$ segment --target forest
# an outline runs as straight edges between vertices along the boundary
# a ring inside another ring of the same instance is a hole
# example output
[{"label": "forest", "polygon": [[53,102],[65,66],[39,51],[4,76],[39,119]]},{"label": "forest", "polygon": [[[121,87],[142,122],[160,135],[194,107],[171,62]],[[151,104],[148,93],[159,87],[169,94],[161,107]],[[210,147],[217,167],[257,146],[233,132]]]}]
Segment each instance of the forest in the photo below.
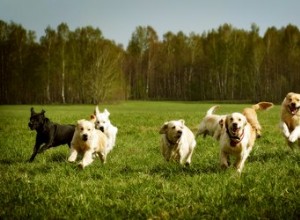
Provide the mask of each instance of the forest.
[{"label": "forest", "polygon": [[70,30],[66,23],[59,24],[56,28],[46,27],[44,35],[38,40],[34,31],[24,29],[21,24],[0,20],[0,104],[51,104],[76,103],[95,104],[108,101],[131,100],[227,101],[241,101],[254,102],[264,100],[279,103],[288,91],[300,92],[300,32],[297,26],[290,24],[281,28],[269,27],[264,34],[260,37],[258,25],[252,24],[249,31],[233,27],[231,24],[222,24],[217,28],[200,33],[166,32],[160,40],[153,26],[139,26],[134,30],[126,48],[122,45],[104,37],[100,29],[88,26]]}]

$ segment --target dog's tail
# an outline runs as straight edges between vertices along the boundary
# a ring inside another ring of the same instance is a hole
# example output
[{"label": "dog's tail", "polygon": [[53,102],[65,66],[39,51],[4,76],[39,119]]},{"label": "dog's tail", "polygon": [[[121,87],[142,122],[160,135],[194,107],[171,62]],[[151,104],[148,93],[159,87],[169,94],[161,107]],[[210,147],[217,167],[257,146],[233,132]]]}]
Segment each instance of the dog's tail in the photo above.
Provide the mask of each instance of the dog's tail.
[{"label": "dog's tail", "polygon": [[254,105],[253,104],[251,108],[245,108],[243,111],[243,113],[247,119],[252,128],[256,130],[257,137],[259,137],[261,136],[261,132],[262,128],[258,120],[256,112],[258,110],[267,110],[273,107],[273,103],[269,102],[260,102],[258,103]]},{"label": "dog's tail", "polygon": [[219,108],[219,107],[220,106],[217,105],[213,106],[207,111],[206,116],[212,115],[215,111],[215,110]]},{"label": "dog's tail", "polygon": [[273,107],[273,103],[269,102],[260,102],[254,105],[252,105],[252,109],[256,110],[254,111],[261,110],[267,110]]}]

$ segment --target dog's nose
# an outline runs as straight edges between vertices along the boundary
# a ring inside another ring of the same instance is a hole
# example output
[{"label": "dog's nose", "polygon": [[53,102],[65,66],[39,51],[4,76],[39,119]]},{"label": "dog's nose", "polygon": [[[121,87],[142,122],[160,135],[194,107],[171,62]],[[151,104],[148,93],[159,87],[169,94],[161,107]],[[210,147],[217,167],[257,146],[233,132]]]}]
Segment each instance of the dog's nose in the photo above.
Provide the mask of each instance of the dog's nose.
[{"label": "dog's nose", "polygon": [[234,123],[232,124],[233,128],[237,128],[238,126],[238,124],[236,123]]},{"label": "dog's nose", "polygon": [[292,108],[296,108],[296,103],[292,102],[291,105]]},{"label": "dog's nose", "polygon": [[102,125],[99,129],[103,132],[104,132],[104,127]]},{"label": "dog's nose", "polygon": [[85,141],[89,140],[88,139],[88,135],[87,134],[83,134],[82,136],[82,140]]},{"label": "dog's nose", "polygon": [[178,130],[177,133],[180,137],[182,134],[182,130]]}]

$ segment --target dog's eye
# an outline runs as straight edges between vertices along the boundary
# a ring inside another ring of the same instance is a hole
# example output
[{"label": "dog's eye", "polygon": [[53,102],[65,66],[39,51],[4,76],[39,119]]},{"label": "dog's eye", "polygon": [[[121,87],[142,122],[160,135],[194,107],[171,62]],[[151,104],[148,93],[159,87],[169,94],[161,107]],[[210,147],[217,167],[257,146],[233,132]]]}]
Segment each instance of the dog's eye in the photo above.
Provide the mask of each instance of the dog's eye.
[{"label": "dog's eye", "polygon": [[289,101],[292,102],[292,98],[289,98]]},{"label": "dog's eye", "polygon": [[175,129],[175,126],[173,126],[172,129]]},{"label": "dog's eye", "polygon": [[89,129],[88,127],[88,131],[91,131],[90,127]]},{"label": "dog's eye", "polygon": [[233,121],[233,118],[230,118],[230,121]]},{"label": "dog's eye", "polygon": [[239,118],[238,121],[241,121],[241,118]]},{"label": "dog's eye", "polygon": [[101,122],[98,121],[95,123],[99,124]]},{"label": "dog's eye", "polygon": [[83,131],[85,129],[81,127],[80,130]]}]

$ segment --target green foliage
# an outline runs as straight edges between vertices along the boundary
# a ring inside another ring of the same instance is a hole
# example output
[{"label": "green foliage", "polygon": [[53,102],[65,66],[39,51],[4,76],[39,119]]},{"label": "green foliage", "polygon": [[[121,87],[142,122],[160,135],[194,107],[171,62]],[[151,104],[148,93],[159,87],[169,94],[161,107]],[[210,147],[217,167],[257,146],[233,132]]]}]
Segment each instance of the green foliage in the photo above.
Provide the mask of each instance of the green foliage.
[{"label": "green foliage", "polygon": [[[107,108],[111,113],[111,122],[119,128],[116,146],[108,156],[108,162],[103,166],[98,159],[82,171],[76,165],[66,162],[69,152],[67,146],[56,147],[38,155],[33,163],[26,162],[31,154],[36,134],[27,127],[31,106],[0,106],[0,164],[0,199],[0,219],[89,219],[232,219],[296,219],[300,217],[300,184],[298,178],[300,174],[300,153],[298,149],[291,151],[286,144],[278,128],[280,106],[265,112],[259,112],[258,116],[263,128],[263,136],[257,140],[254,149],[246,163],[242,175],[238,176],[233,168],[224,171],[219,168],[219,144],[210,137],[197,139],[197,146],[193,155],[191,167],[187,168],[164,161],[159,149],[160,137],[157,131],[165,121],[173,119],[184,119],[193,132],[196,132],[199,122],[213,103],[171,102],[127,102],[116,105],[104,105],[99,108]],[[45,106],[34,106],[37,111],[44,109],[51,120],[62,123],[73,123],[82,118],[88,118],[95,108],[91,105],[47,105]],[[233,104],[222,104],[218,112],[222,114],[238,111],[249,105]]]},{"label": "green foliage", "polygon": [[96,104],[103,101],[136,100],[178,100],[182,101],[217,100],[242,100],[257,101],[264,100],[279,102],[290,91],[299,92],[300,70],[300,32],[298,27],[290,24],[280,29],[270,27],[262,37],[259,33],[259,27],[252,23],[250,31],[236,28],[229,24],[222,24],[219,28],[210,30],[202,34],[194,33],[186,34],[181,31],[177,33],[166,32],[160,40],[155,30],[150,26],[144,27],[138,26],[134,31],[126,49],[103,36],[101,30],[90,26],[77,28],[73,32],[65,22],[60,24],[54,29],[47,27],[44,34],[37,43],[33,31],[27,31],[20,25],[12,22],[8,23],[0,20],[0,104],[49,103]]}]

